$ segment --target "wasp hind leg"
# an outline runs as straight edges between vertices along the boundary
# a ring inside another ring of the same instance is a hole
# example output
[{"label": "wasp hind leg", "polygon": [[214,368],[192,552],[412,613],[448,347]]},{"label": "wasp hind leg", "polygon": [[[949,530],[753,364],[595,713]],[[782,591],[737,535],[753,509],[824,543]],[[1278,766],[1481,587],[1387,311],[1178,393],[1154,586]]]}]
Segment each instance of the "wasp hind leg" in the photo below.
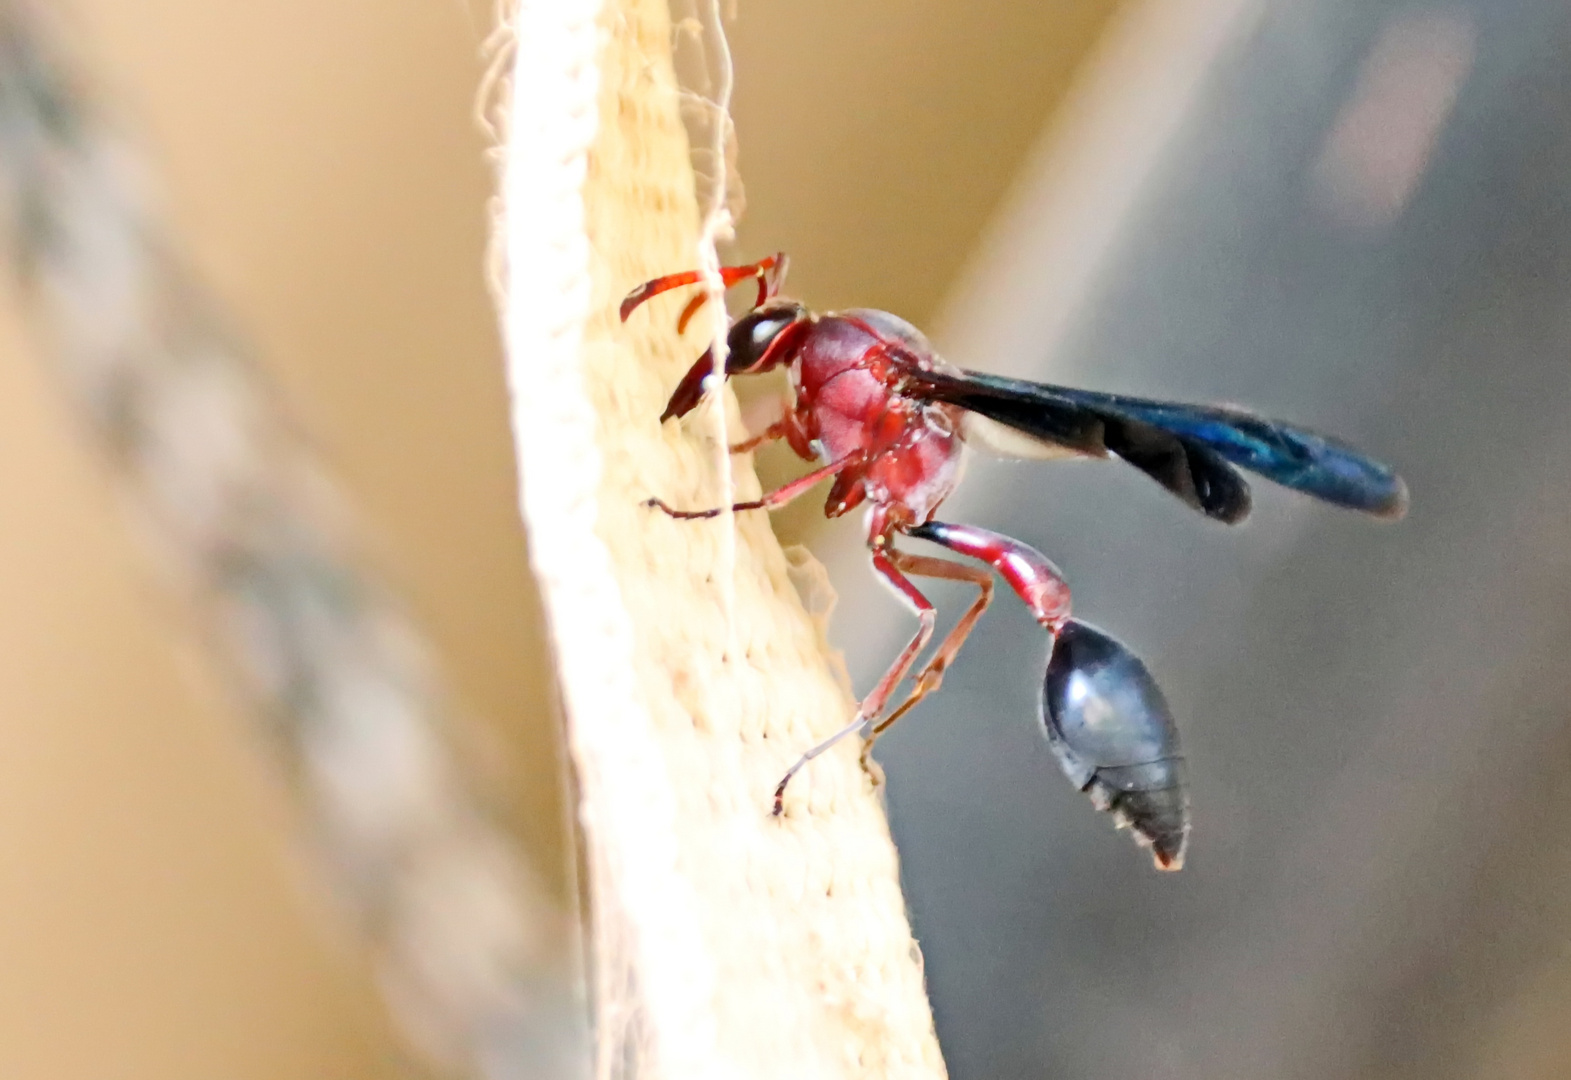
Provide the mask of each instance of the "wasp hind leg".
[{"label": "wasp hind leg", "polygon": [[[803,754],[784,775],[775,791],[773,812],[777,817],[782,813],[784,792],[791,779],[809,762],[849,735],[867,729],[871,721],[881,713],[889,698],[931,639],[935,628],[936,610],[930,601],[905,575],[897,564],[907,557],[880,542],[873,547],[872,558],[875,570],[889,583],[918,616],[921,626],[871,692],[864,698],[850,723]],[[875,782],[879,779],[875,771]]]},{"label": "wasp hind leg", "polygon": [[866,729],[861,756],[862,765],[881,783],[881,771],[870,756],[875,740],[923,699],[941,686],[944,674],[955,659],[967,638],[991,602],[994,586],[988,571],[940,559],[894,552],[892,557],[898,568],[910,574],[937,579],[970,582],[978,587],[979,594],[955,626],[943,640],[927,663],[915,676],[913,688],[904,701],[886,717]]}]

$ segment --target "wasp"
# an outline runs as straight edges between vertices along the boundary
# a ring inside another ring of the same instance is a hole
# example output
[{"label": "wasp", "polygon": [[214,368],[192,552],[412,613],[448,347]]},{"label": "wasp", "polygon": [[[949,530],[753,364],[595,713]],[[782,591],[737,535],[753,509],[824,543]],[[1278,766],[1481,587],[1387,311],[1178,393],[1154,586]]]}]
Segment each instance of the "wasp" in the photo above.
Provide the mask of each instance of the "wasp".
[{"label": "wasp", "polygon": [[[1037,383],[957,368],[944,361],[920,331],[895,315],[868,308],[818,314],[779,294],[789,262],[782,252],[753,263],[719,269],[724,287],[755,280],[756,302],[728,325],[725,377],[786,370],[791,392],[779,421],[729,449],[738,454],[779,439],[816,468],[760,498],[731,505],[730,511],[774,510],[832,477],[824,513],[832,519],[866,505],[866,540],[874,570],[916,614],[920,626],[842,730],[803,753],[774,792],[773,813],[780,815],[787,784],[808,762],[847,736],[861,732],[864,768],[874,741],[937,688],[992,599],[996,573],[1049,635],[1041,711],[1050,746],[1070,780],[1149,848],[1158,868],[1180,868],[1190,827],[1183,758],[1170,708],[1144,665],[1114,637],[1071,616],[1071,590],[1057,567],[1035,547],[978,526],[940,521],[934,516],[959,481],[966,446],[1027,459],[1114,458],[1131,465],[1188,506],[1212,520],[1234,525],[1248,517],[1252,498],[1241,469],[1328,503],[1389,520],[1404,516],[1408,500],[1405,484],[1393,470],[1340,440],[1230,406],[1184,404]],[[937,611],[912,578],[953,580],[977,586],[977,597],[924,663],[915,667],[934,636]],[[660,419],[681,418],[701,401],[716,367],[711,347],[679,381]],[[659,277],[633,289],[619,308],[623,322],[650,297],[703,281],[700,270]],[[682,510],[653,497],[646,504],[680,520],[712,519],[726,509]],[[925,541],[980,565],[906,551],[906,538]],[[679,332],[708,299],[698,292],[680,314]],[[897,705],[890,705],[909,676],[911,682]]]}]

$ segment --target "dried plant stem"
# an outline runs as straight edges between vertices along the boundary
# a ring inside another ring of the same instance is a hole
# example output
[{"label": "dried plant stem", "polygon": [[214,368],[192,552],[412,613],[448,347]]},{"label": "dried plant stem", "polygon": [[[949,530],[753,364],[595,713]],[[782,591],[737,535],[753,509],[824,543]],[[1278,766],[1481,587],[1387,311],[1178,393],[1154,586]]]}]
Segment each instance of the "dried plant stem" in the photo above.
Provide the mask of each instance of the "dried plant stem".
[{"label": "dried plant stem", "polygon": [[[619,298],[642,280],[689,265],[703,228],[671,60],[671,26],[665,0],[524,0],[513,17],[514,62],[505,137],[501,291],[526,522],[552,634],[582,798],[594,931],[598,1076],[661,1080],[705,1078],[932,1078],[944,1075],[883,809],[851,746],[824,756],[794,784],[782,819],[770,816],[772,789],[796,754],[850,718],[856,705],[833,671],[822,636],[793,590],[788,563],[762,514],[725,515],[703,523],[675,522],[643,505],[652,494],[689,507],[713,500],[723,443],[701,417],[685,426],[657,422],[669,390],[706,342],[678,340],[671,327],[683,298],[655,300],[623,327],[615,318]],[[734,469],[741,499],[757,491],[757,480],[740,464]],[[726,393],[715,400],[736,426],[734,400]]]}]

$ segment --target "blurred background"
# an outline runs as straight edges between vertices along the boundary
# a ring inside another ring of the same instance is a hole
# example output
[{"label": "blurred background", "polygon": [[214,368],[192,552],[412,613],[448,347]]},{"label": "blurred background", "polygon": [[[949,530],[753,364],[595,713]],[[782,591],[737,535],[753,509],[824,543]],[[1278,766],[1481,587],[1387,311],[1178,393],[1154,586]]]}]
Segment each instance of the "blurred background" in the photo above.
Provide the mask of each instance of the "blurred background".
[{"label": "blurred background", "polygon": [[[1571,849],[1557,823],[1571,812],[1571,669],[1556,656],[1571,627],[1571,312],[1571,8],[1544,0],[1427,4],[1337,0],[1188,0],[739,4],[735,113],[748,201],[738,252],[791,251],[791,292],[819,308],[882,306],[926,327],[957,364],[1174,399],[1226,399],[1342,434],[1398,465],[1414,493],[1409,519],[1390,527],[1260,489],[1252,522],[1232,530],[1198,519],[1130,469],[977,460],[944,515],[1016,534],[1051,555],[1072,580],[1079,614],[1125,639],[1163,684],[1185,732],[1196,827],[1185,872],[1164,876],[1059,776],[1036,725],[1041,632],[1003,595],[938,694],[879,743],[910,901],[950,1072],[956,1077],[1563,1077],[1571,1071]],[[516,514],[502,369],[481,267],[491,180],[472,109],[490,6],[453,0],[284,0],[265,6],[75,0],[61,6],[75,47],[149,157],[166,216],[355,502],[377,560],[433,637],[461,706],[495,737],[497,782],[550,887],[566,893],[550,684]],[[22,329],[15,296],[0,294],[0,1077],[399,1076],[404,1068],[369,975],[303,874],[288,802],[191,628],[162,593],[72,410]],[[833,630],[865,688],[909,633],[908,617],[870,580],[854,522],[823,523],[811,498],[778,521],[830,564],[842,598]],[[775,453],[759,467],[778,478],[794,467]],[[953,616],[965,594],[932,590]]]}]

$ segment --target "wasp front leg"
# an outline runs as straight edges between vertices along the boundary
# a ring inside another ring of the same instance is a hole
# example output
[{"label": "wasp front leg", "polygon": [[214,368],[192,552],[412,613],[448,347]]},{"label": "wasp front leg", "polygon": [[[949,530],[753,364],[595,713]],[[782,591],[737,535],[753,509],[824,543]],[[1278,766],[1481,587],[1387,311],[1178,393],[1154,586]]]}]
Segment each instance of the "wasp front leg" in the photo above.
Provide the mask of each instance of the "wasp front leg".
[{"label": "wasp front leg", "polygon": [[819,482],[840,472],[847,467],[851,459],[843,459],[812,471],[755,500],[732,504],[729,508],[724,507],[695,511],[675,510],[657,497],[648,498],[644,505],[660,509],[670,517],[682,520],[708,519],[716,517],[728,511],[737,512],[762,509],[771,510],[784,506],[809,490]]},{"label": "wasp front leg", "polygon": [[783,418],[768,426],[764,431],[737,443],[730,444],[729,449],[730,454],[741,454],[749,452],[764,444],[778,440],[785,436],[785,420]]},{"label": "wasp front leg", "polygon": [[796,403],[788,398],[782,398],[782,415],[760,433],[741,442],[730,445],[729,449],[732,455],[749,452],[766,443],[784,439],[796,454],[805,460],[813,460],[815,456],[811,448],[811,440],[796,409]]}]

